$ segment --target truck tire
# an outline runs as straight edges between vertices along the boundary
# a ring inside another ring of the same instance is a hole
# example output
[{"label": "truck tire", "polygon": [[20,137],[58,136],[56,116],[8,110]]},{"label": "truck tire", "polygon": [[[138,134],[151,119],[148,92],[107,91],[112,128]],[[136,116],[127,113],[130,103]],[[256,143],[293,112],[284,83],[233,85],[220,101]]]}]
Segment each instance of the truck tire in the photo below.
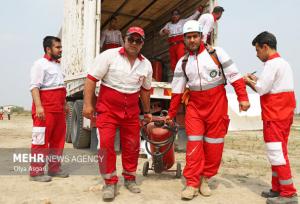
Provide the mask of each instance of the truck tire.
[{"label": "truck tire", "polygon": [[69,112],[70,113],[66,114],[66,141],[67,143],[71,143],[72,141],[71,136],[71,132],[72,128],[71,130],[72,126],[71,128],[72,122],[72,114],[74,103],[73,101],[69,101],[68,103],[67,101],[67,104],[69,108]]},{"label": "truck tire", "polygon": [[82,113],[83,107],[83,102],[82,100],[79,100],[75,101],[72,112],[72,117],[71,134],[71,138],[73,145],[73,147],[77,149],[88,148],[90,145],[91,136],[91,132],[82,128],[83,126],[83,117]]},{"label": "truck tire", "polygon": [[143,166],[143,176],[147,176],[148,175],[149,165],[149,161],[146,161]]},{"label": "truck tire", "polygon": [[181,178],[182,172],[181,167],[181,163],[177,162],[177,166],[176,164],[177,168],[176,169],[176,173],[175,177],[177,178]]}]

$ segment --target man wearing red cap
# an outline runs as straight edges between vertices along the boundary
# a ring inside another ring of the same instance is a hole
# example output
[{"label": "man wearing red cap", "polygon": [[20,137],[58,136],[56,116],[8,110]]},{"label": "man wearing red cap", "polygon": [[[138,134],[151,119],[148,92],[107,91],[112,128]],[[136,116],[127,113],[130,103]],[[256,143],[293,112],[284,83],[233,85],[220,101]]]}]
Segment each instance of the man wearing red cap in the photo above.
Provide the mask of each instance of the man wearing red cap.
[{"label": "man wearing red cap", "polygon": [[193,15],[185,19],[180,19],[180,10],[176,9],[172,11],[172,15],[171,22],[169,22],[160,30],[160,34],[161,36],[166,35],[168,35],[170,62],[170,67],[172,71],[173,72],[174,72],[176,65],[176,64],[181,57],[185,54],[185,49],[183,35],[182,28],[186,21],[197,19],[203,10],[203,6],[200,6]]},{"label": "man wearing red cap", "polygon": [[[145,36],[142,28],[138,27],[130,27],[126,34],[124,47],[110,49],[105,51],[96,57],[87,77],[84,90],[84,102],[83,113],[85,117],[92,118],[95,112],[97,113],[96,122],[100,143],[99,156],[99,165],[100,173],[105,181],[105,185],[103,189],[103,201],[112,201],[117,193],[116,188],[118,180],[116,169],[116,154],[114,148],[114,144],[116,129],[119,128],[122,153],[122,163],[123,169],[122,174],[124,178],[125,187],[133,193],[141,193],[135,181],[135,177],[138,161],[140,142],[140,137],[139,132],[140,128],[139,121],[139,97],[143,105],[144,117],[151,120],[150,107],[150,94],[152,75],[152,69],[151,64],[140,52],[144,43]],[[96,105],[95,104],[96,99],[94,95],[96,84],[101,79],[100,90]]]},{"label": "man wearing red cap", "polygon": [[212,43],[211,39],[214,27],[216,27],[217,21],[221,18],[222,14],[224,11],[223,7],[219,6],[215,6],[217,7],[214,7],[213,11],[214,12],[201,15],[198,21],[199,21],[200,25],[202,28],[202,36],[203,34],[202,40],[204,43],[205,44],[207,43],[211,45]]}]

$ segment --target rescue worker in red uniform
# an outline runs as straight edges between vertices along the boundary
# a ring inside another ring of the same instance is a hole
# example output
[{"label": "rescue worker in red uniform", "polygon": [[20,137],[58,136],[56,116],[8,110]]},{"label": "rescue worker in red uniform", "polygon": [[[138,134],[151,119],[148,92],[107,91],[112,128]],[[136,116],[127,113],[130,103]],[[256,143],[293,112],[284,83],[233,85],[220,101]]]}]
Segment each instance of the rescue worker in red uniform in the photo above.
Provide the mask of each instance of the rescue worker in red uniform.
[{"label": "rescue worker in red uniform", "polygon": [[118,27],[118,23],[117,18],[113,16],[110,20],[109,24],[109,28],[105,30],[101,33],[100,46],[101,50],[104,51],[111,48],[115,48],[119,47],[124,46],[124,43],[121,32],[116,28]]},{"label": "rescue worker in red uniform", "polygon": [[[30,180],[34,181],[45,182],[51,181],[52,177],[59,177],[63,178],[68,177],[68,173],[64,172],[60,167],[61,165],[58,159],[50,159],[62,155],[65,141],[66,124],[65,117],[65,111],[68,110],[65,102],[66,94],[63,77],[59,61],[62,52],[61,41],[59,38],[51,36],[46,36],[43,41],[43,45],[45,54],[44,57],[35,62],[31,69],[31,79],[30,88],[33,100],[32,109],[33,126],[32,133],[32,142],[31,151],[32,155],[43,154],[43,161],[32,161],[30,168]],[[48,166],[48,176],[44,174],[44,167],[46,163],[46,157],[50,158]]]},{"label": "rescue worker in red uniform", "polygon": [[3,116],[4,110],[3,112],[3,107],[0,107],[0,120],[3,120]]},{"label": "rescue worker in red uniform", "polygon": [[287,148],[290,129],[293,122],[294,109],[296,108],[296,103],[294,91],[293,71],[287,61],[282,58],[277,51],[277,41],[274,35],[266,31],[261,33],[253,40],[252,45],[256,47],[257,56],[264,64],[264,68],[260,77],[250,74],[246,75],[245,78],[246,83],[255,91],[260,95],[260,99],[262,112],[263,128],[264,140],[266,144],[267,155],[272,167],[272,188],[268,191],[262,192],[262,196],[267,198],[267,204],[297,204],[298,202],[296,191],[293,183],[288,155],[288,148]]},{"label": "rescue worker in red uniform", "polygon": [[183,173],[186,180],[186,186],[181,195],[182,199],[190,200],[200,192],[204,196],[211,196],[211,191],[208,185],[208,179],[217,174],[221,161],[224,143],[224,138],[227,132],[229,123],[228,112],[228,103],[224,86],[226,79],[231,83],[235,90],[239,104],[240,111],[246,111],[250,106],[244,81],[233,61],[222,48],[218,47],[214,48],[223,69],[218,67],[208,52],[201,40],[201,27],[197,21],[192,20],[185,23],[183,29],[185,43],[186,47],[189,52],[184,72],[182,64],[186,56],[182,57],[177,63],[172,84],[172,95],[167,120],[172,120],[175,116],[185,89],[187,84],[190,90],[189,95],[190,97],[186,107],[185,126],[187,136],[186,163]]},{"label": "rescue worker in red uniform", "polygon": [[[124,47],[110,49],[105,51],[96,57],[94,65],[90,69],[89,73],[86,80],[84,91],[85,92],[83,113],[85,117],[92,118],[94,113],[97,112],[96,122],[100,143],[99,155],[104,157],[99,163],[100,172],[106,184],[103,190],[103,201],[112,201],[117,193],[116,187],[118,180],[116,169],[116,154],[114,148],[114,144],[116,129],[120,128],[120,138],[122,153],[122,163],[123,169],[122,174],[124,178],[125,187],[132,193],[140,193],[140,189],[135,182],[140,145],[139,100],[140,97],[143,107],[144,113],[144,117],[151,119],[150,108],[150,94],[152,75],[152,70],[151,63],[140,52],[144,43],[145,37],[143,29],[139,27],[132,27],[128,29],[125,39],[125,43]],[[101,84],[95,111],[95,97],[94,95],[96,84],[101,79]]]},{"label": "rescue worker in red uniform", "polygon": [[212,13],[202,14],[198,20],[202,29],[202,41],[203,41],[205,45],[206,43],[212,45],[213,29],[217,26],[217,22],[221,17],[224,11],[223,7],[218,6],[214,7],[214,8]]},{"label": "rescue worker in red uniform", "polygon": [[176,64],[181,57],[185,54],[185,49],[182,30],[184,23],[188,21],[189,20],[193,20],[198,18],[199,16],[203,11],[203,7],[201,5],[195,12],[193,15],[185,19],[180,19],[180,10],[176,9],[172,11],[172,15],[171,22],[169,22],[160,30],[160,34],[161,36],[168,35],[169,50],[170,62],[170,67],[172,71],[173,72],[174,72],[176,65]]}]

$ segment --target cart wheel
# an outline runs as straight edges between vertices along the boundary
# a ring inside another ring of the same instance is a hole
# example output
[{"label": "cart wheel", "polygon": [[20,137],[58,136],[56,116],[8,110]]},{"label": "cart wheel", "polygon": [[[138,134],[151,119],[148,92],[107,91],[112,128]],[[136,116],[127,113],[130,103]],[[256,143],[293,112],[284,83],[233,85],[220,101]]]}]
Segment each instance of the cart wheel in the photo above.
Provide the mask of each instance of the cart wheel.
[{"label": "cart wheel", "polygon": [[146,161],[143,166],[143,176],[147,176],[148,175],[149,165],[149,161]]},{"label": "cart wheel", "polygon": [[181,172],[182,174],[181,167],[181,163],[178,162],[177,164],[176,175],[175,177],[177,178],[181,178]]}]

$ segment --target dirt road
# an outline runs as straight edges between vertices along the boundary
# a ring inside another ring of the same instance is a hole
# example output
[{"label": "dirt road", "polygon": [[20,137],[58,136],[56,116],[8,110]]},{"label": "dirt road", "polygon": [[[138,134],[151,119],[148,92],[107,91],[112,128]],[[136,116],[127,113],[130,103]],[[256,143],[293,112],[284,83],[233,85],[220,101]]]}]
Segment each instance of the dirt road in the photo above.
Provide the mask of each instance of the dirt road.
[{"label": "dirt road", "polygon": [[[139,183],[143,193],[136,195],[131,194],[122,186],[123,182],[122,178],[119,183],[119,194],[113,203],[185,203],[218,204],[264,204],[266,200],[260,197],[260,191],[270,188],[271,173],[269,164],[266,158],[261,131],[246,131],[244,132],[229,132],[226,139],[225,148],[222,165],[219,174],[209,182],[213,191],[213,196],[207,198],[199,196],[193,200],[188,202],[180,200],[180,192],[184,184],[184,179],[175,179],[174,174],[170,173],[155,175],[150,172],[150,175],[146,178],[141,175],[142,167],[146,159],[139,159],[138,178]],[[0,203],[36,204],[85,203],[102,203],[101,196],[101,190],[103,182],[99,175],[72,175],[68,178],[64,179],[54,179],[49,183],[44,183],[30,182],[27,175],[18,175],[12,176],[4,175],[0,175]],[[11,120],[0,121],[0,148],[29,148],[31,140],[31,120],[30,116],[13,116]],[[300,130],[292,130],[289,143],[290,161],[292,166],[294,182],[300,191]],[[184,165],[184,153],[176,153],[176,159]],[[300,121],[298,118],[294,123],[297,129],[300,125]],[[118,170],[120,175],[121,165],[120,160],[118,157]],[[65,148],[72,148],[71,144],[67,144]],[[0,165],[6,165],[2,162]],[[94,168],[98,168],[95,164]]]}]

